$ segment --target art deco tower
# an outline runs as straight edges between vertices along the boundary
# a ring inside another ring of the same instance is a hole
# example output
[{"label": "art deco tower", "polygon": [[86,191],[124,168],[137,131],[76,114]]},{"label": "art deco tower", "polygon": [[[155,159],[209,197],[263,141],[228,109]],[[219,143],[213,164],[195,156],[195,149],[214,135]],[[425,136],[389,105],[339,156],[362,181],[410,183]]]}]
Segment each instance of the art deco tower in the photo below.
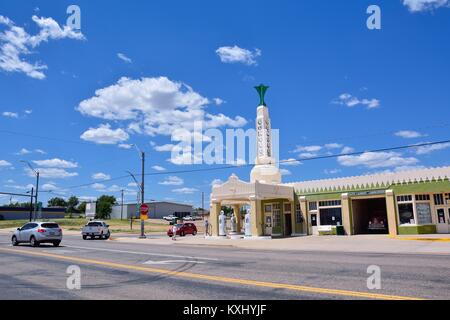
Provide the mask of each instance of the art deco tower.
[{"label": "art deco tower", "polygon": [[258,181],[264,183],[272,183],[274,184],[281,183],[281,174],[279,169],[273,156],[272,136],[271,125],[268,108],[264,99],[266,91],[270,87],[262,85],[255,87],[260,97],[260,103],[257,109],[256,128],[257,133],[256,140],[257,156],[255,160],[255,165],[251,172],[251,182]]}]

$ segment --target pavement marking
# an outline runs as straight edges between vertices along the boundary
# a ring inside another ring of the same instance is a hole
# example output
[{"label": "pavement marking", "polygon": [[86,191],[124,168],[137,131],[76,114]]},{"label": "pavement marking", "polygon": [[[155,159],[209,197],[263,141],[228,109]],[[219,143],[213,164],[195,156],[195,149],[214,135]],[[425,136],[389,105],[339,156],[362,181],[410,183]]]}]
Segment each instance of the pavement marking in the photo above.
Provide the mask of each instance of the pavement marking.
[{"label": "pavement marking", "polygon": [[16,253],[25,255],[38,256],[52,258],[74,262],[113,268],[123,269],[170,276],[175,277],[202,280],[206,280],[230,284],[236,284],[277,289],[284,289],[294,291],[332,295],[363,298],[370,299],[395,300],[426,300],[422,298],[381,294],[346,290],[332,289],[314,287],[279,283],[233,278],[211,275],[173,271],[165,269],[161,269],[146,267],[96,260],[58,255],[40,252],[35,252],[27,250],[0,248],[0,251]]},{"label": "pavement marking", "polygon": [[167,260],[157,261],[149,260],[145,262],[142,264],[152,265],[163,264],[161,265],[180,263],[187,263],[202,264],[207,263],[202,261],[188,260]]},{"label": "pavement marking", "polygon": [[134,254],[139,255],[158,256],[171,258],[192,259],[199,260],[216,261],[220,261],[220,259],[214,258],[201,257],[189,256],[175,255],[159,253],[152,253],[135,251],[119,250],[115,249],[99,248],[87,247],[73,246],[65,245],[64,247],[70,248],[81,249],[97,251],[113,252],[120,253]]},{"label": "pavement marking", "polygon": [[450,238],[429,238],[415,237],[411,237],[393,236],[389,236],[389,237],[397,240],[402,240],[417,241],[421,241],[438,242],[450,242]]}]

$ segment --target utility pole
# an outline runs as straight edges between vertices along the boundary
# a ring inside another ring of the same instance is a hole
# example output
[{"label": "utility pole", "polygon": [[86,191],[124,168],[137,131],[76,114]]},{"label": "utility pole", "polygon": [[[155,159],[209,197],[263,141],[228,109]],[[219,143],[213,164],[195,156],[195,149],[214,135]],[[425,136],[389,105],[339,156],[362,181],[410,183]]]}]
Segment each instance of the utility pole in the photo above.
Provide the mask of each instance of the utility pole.
[{"label": "utility pole", "polygon": [[[144,179],[145,175],[145,152],[142,151],[141,154],[141,171],[142,175],[141,182],[141,205],[143,205],[145,201],[144,185],[145,185]],[[141,233],[140,237],[141,239],[145,239],[146,238],[145,233],[145,222],[142,218],[141,221]]]},{"label": "utility pole", "polygon": [[204,192],[202,192],[202,217],[204,217]]},{"label": "utility pole", "polygon": [[121,193],[121,220],[123,220],[123,209],[124,195],[124,191],[122,188]]},{"label": "utility pole", "polygon": [[32,220],[33,204],[34,191],[34,187],[33,186],[31,190],[30,201],[30,206],[29,221],[30,223]]},{"label": "utility pole", "polygon": [[35,173],[36,177],[36,187],[35,194],[34,213],[34,220],[36,220],[37,213],[38,197],[39,183],[39,179],[40,175],[39,170],[35,170],[31,164],[27,161],[22,160],[20,161],[28,165],[29,168]]}]

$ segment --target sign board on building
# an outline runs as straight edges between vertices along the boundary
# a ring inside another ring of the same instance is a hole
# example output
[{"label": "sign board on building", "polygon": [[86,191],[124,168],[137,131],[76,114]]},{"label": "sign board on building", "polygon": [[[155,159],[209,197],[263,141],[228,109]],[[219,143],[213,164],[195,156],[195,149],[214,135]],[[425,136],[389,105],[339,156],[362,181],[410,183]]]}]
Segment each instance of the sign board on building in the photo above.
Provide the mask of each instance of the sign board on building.
[{"label": "sign board on building", "polygon": [[96,202],[89,202],[91,203],[86,203],[86,207],[85,214],[86,218],[93,219],[95,218],[96,214]]},{"label": "sign board on building", "polygon": [[351,196],[362,196],[379,195],[385,195],[386,191],[384,190],[371,190],[369,191],[365,191],[353,192],[349,192],[348,195]]}]

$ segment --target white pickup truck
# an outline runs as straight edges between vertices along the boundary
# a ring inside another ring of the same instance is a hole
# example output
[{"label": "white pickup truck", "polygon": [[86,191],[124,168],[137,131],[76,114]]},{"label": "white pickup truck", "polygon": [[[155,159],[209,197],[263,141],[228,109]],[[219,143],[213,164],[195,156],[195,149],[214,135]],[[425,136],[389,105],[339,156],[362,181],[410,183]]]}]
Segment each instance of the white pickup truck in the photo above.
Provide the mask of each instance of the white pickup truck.
[{"label": "white pickup truck", "polygon": [[95,239],[97,237],[100,239],[109,239],[110,236],[109,225],[102,221],[90,221],[83,227],[81,233],[82,233],[82,237],[85,241],[89,236],[91,239]]}]

